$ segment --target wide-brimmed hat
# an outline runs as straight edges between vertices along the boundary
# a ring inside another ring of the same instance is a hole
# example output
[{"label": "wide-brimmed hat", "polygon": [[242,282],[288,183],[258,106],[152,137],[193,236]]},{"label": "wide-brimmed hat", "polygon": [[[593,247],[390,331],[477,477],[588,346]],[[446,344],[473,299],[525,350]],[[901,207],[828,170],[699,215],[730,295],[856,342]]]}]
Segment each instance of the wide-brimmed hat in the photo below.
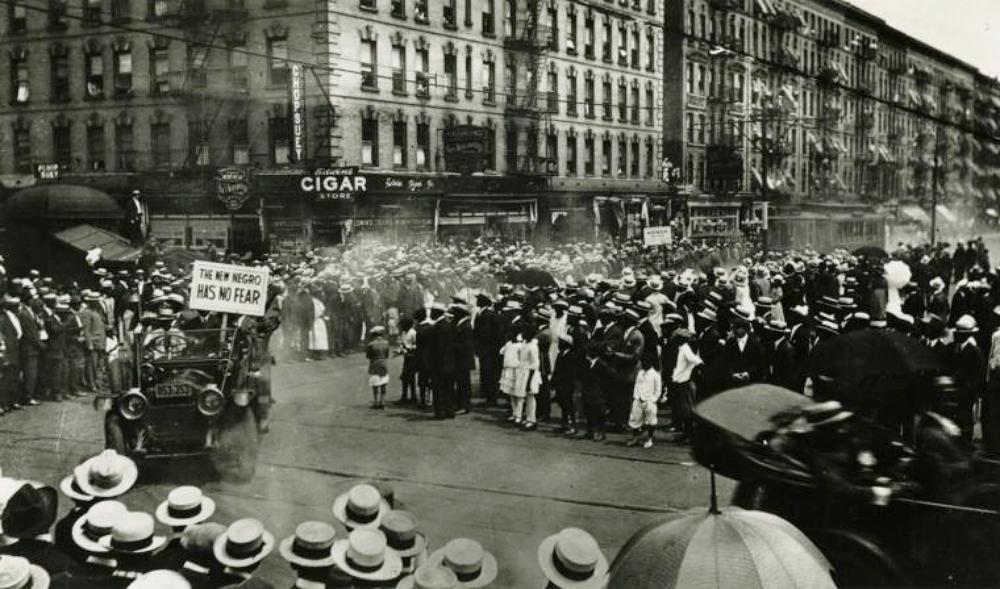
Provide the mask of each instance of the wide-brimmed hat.
[{"label": "wide-brimmed hat", "polygon": [[816,324],[816,329],[827,332],[833,335],[840,335],[840,327],[836,322],[827,320],[821,320]]},{"label": "wide-brimmed hat", "polygon": [[604,586],[607,580],[608,562],[595,539],[587,532],[581,529],[570,527],[543,540],[538,549],[538,559],[541,570],[551,584],[561,589],[597,589]]},{"label": "wide-brimmed hat", "polygon": [[402,572],[402,561],[399,553],[388,547],[385,534],[377,529],[354,529],[347,539],[338,541],[334,544],[333,551],[336,567],[359,580],[384,582],[398,578]]},{"label": "wide-brimmed hat", "polygon": [[138,472],[135,462],[129,458],[119,454],[114,449],[106,449],[99,454],[86,460],[74,469],[74,476],[79,487],[85,494],[98,498],[110,498],[120,496],[129,490],[136,483],[138,476]]},{"label": "wide-brimmed hat", "polygon": [[334,527],[324,522],[314,521],[310,521],[299,524],[296,528],[295,534],[281,541],[279,545],[279,552],[284,559],[294,565],[309,568],[326,568],[334,565],[333,550],[336,532]]},{"label": "wide-brimmed hat", "polygon": [[368,330],[369,335],[376,335],[383,334],[385,331],[385,327],[384,327],[380,325],[375,325],[377,326],[374,326]]},{"label": "wide-brimmed hat", "polygon": [[770,319],[764,326],[765,329],[772,332],[777,333],[785,334],[790,333],[790,329],[785,321],[780,320],[776,319]]},{"label": "wide-brimmed hat", "polygon": [[367,484],[358,484],[336,498],[333,505],[333,515],[350,530],[357,528],[378,528],[384,515],[391,511],[391,507],[374,486]]},{"label": "wide-brimmed hat", "polygon": [[166,542],[166,537],[155,535],[155,519],[146,512],[132,512],[126,511],[113,526],[110,534],[100,538],[98,543],[113,552],[127,554],[144,554],[153,552],[163,547]]},{"label": "wide-brimmed hat", "polygon": [[484,550],[481,544],[474,540],[466,538],[458,538],[450,541],[442,548],[431,553],[427,561],[427,566],[444,566],[450,569],[455,573],[463,587],[467,589],[475,589],[487,586],[495,580],[498,573],[497,561],[492,554]]},{"label": "wide-brimmed hat", "polygon": [[662,278],[659,276],[654,275],[648,280],[648,285],[652,290],[657,291],[662,290],[664,284]]},{"label": "wide-brimmed hat", "polygon": [[198,487],[188,485],[175,488],[169,492],[167,499],[157,507],[155,513],[157,520],[166,525],[177,527],[192,525],[202,522],[208,519],[214,514],[216,507],[215,501],[205,495]]},{"label": "wide-brimmed hat", "polygon": [[222,565],[239,569],[251,566],[261,561],[273,550],[275,542],[274,536],[266,530],[260,521],[252,518],[245,518],[233,522],[222,535],[216,538],[213,548],[213,553],[217,561]]},{"label": "wide-brimmed hat", "polygon": [[717,315],[715,310],[708,308],[704,308],[696,314],[699,317],[708,321],[713,322],[717,321]]},{"label": "wide-brimmed hat", "polygon": [[342,294],[348,294],[354,292],[354,287],[349,283],[342,283],[339,287],[338,291]]},{"label": "wide-brimmed hat", "polygon": [[74,475],[70,474],[65,477],[60,481],[59,488],[61,492],[72,500],[83,503],[88,503],[94,500],[95,497],[84,492],[79,486]]},{"label": "wide-brimmed hat", "polygon": [[47,571],[41,567],[32,563],[24,557],[11,555],[0,555],[0,589],[48,589],[51,580]]},{"label": "wide-brimmed hat", "polygon": [[748,325],[752,322],[752,318],[749,312],[741,308],[736,308],[732,310],[731,318],[733,325]]},{"label": "wide-brimmed hat", "polygon": [[123,503],[112,500],[97,502],[90,507],[86,513],[75,522],[71,529],[71,537],[75,545],[87,552],[101,554],[110,550],[100,543],[100,539],[111,534],[114,526],[128,511]]},{"label": "wide-brimmed hat", "polygon": [[453,571],[445,567],[424,565],[420,567],[412,574],[405,577],[397,584],[396,589],[460,589],[462,585]]},{"label": "wide-brimmed hat", "polygon": [[57,509],[58,494],[55,488],[37,483],[7,478],[0,478],[0,533],[7,537],[20,539],[31,538],[47,532],[55,521]]},{"label": "wide-brimmed hat", "polygon": [[403,559],[411,558],[423,553],[427,547],[427,541],[425,536],[417,531],[417,520],[412,513],[400,510],[394,510],[385,515],[381,523],[381,529],[386,537],[388,546],[400,554]]},{"label": "wide-brimmed hat", "polygon": [[156,569],[148,572],[140,576],[127,586],[127,589],[189,589],[193,586],[186,578],[179,573],[171,570],[163,569]]},{"label": "wide-brimmed hat", "polygon": [[956,334],[971,334],[978,333],[979,329],[976,319],[970,315],[967,314],[960,317],[955,323],[954,330]]},{"label": "wide-brimmed hat", "polygon": [[816,428],[841,422],[853,416],[852,412],[844,410],[840,401],[826,401],[801,408],[797,416],[786,426],[788,430],[794,433],[808,433],[814,431]]}]

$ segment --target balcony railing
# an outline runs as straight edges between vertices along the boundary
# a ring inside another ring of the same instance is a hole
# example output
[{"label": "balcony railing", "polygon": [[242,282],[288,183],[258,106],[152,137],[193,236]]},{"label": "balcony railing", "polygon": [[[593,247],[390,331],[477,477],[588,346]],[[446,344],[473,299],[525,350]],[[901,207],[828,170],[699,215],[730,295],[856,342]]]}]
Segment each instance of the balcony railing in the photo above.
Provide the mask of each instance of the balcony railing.
[{"label": "balcony railing", "polygon": [[530,19],[518,21],[513,35],[504,38],[504,45],[510,49],[519,50],[543,50],[548,48],[550,43],[550,27],[538,24],[536,21]]}]

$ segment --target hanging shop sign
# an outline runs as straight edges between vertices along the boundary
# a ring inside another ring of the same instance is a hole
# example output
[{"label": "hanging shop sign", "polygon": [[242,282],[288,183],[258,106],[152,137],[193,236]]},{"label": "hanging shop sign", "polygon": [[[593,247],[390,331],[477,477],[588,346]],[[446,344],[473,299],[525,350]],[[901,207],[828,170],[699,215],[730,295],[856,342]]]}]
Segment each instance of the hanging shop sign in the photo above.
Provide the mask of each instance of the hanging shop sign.
[{"label": "hanging shop sign", "polygon": [[234,211],[239,210],[246,202],[250,196],[249,183],[249,169],[241,167],[228,167],[219,169],[216,176],[216,189],[218,198],[222,201],[227,210]]},{"label": "hanging shop sign", "polygon": [[643,239],[645,247],[668,246],[672,244],[672,228],[669,226],[653,226],[643,228]]},{"label": "hanging shop sign", "polygon": [[358,167],[332,167],[316,169],[302,176],[299,180],[299,188],[304,194],[312,196],[315,201],[353,201],[357,195],[368,193],[368,177],[358,174]]},{"label": "hanging shop sign", "polygon": [[292,63],[290,70],[289,91],[291,107],[292,141],[292,160],[297,163],[304,162],[306,150],[305,141],[305,96],[304,90],[305,78],[302,64]]}]

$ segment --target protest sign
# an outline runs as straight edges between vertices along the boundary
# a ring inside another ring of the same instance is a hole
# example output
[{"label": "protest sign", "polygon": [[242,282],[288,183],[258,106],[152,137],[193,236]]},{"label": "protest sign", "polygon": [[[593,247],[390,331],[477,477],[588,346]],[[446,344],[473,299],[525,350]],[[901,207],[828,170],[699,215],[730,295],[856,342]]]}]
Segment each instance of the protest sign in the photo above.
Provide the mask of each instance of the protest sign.
[{"label": "protest sign", "polygon": [[670,226],[645,227],[643,231],[644,246],[648,247],[652,247],[664,245],[671,245],[672,239],[672,231]]},{"label": "protest sign", "polygon": [[269,269],[208,262],[196,261],[193,268],[189,304],[191,309],[257,316],[263,316],[266,308]]}]

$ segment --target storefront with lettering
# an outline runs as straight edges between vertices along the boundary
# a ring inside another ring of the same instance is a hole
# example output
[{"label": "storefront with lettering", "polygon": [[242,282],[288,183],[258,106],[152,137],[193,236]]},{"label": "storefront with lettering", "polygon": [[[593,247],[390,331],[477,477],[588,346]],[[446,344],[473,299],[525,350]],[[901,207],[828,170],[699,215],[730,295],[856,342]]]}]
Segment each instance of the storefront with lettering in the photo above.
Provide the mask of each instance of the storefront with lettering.
[{"label": "storefront with lettering", "polygon": [[714,245],[736,242],[742,240],[741,220],[743,215],[743,201],[700,200],[690,199],[688,205],[687,233],[692,242],[697,244]]}]

